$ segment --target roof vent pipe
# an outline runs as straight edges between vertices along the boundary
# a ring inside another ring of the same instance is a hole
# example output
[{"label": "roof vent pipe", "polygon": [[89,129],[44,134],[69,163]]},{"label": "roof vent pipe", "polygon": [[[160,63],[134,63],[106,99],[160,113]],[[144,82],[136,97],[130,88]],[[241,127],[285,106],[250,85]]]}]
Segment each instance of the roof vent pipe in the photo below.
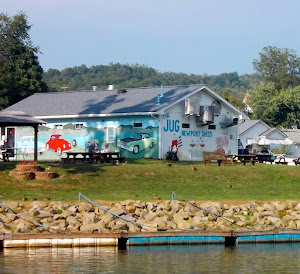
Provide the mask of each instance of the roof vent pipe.
[{"label": "roof vent pipe", "polygon": [[161,93],[160,97],[164,97],[163,89],[163,85],[161,85]]},{"label": "roof vent pipe", "polygon": [[159,106],[160,104],[160,95],[157,95],[157,101],[156,106]]}]

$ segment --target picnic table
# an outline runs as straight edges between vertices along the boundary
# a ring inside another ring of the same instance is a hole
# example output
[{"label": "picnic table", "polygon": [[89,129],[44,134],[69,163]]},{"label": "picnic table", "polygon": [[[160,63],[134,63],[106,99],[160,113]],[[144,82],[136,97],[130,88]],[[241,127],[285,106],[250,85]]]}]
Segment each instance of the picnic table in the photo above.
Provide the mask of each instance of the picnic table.
[{"label": "picnic table", "polygon": [[67,163],[74,162],[82,162],[87,161],[92,162],[93,160],[93,152],[66,152],[67,157],[65,158],[61,158],[63,162]]},{"label": "picnic table", "polygon": [[257,160],[256,159],[256,155],[254,154],[238,154],[238,155],[233,156],[234,160],[238,160],[244,164],[245,165],[247,163],[252,163],[253,166]]},{"label": "picnic table", "polygon": [[117,151],[113,152],[98,152],[98,151],[93,153],[93,156],[96,162],[105,163],[109,163],[113,161],[117,161],[122,162],[124,159],[125,158],[120,156],[120,152]]},{"label": "picnic table", "polygon": [[2,147],[1,150],[1,156],[2,160],[6,162],[6,161],[10,161],[9,158],[11,158],[15,157],[15,156],[17,149],[18,148],[8,148],[8,147],[6,148]]},{"label": "picnic table", "polygon": [[270,162],[272,164],[276,158],[276,157],[270,154],[256,154],[256,160],[261,163],[266,162]]},{"label": "picnic table", "polygon": [[113,161],[117,161],[117,160],[121,162],[124,160],[124,157],[120,157],[120,152],[105,152],[95,151],[93,152],[66,152],[67,157],[65,158],[61,158],[64,163],[69,163],[73,162],[78,163],[87,162],[91,163],[95,162],[100,163],[110,163]]}]

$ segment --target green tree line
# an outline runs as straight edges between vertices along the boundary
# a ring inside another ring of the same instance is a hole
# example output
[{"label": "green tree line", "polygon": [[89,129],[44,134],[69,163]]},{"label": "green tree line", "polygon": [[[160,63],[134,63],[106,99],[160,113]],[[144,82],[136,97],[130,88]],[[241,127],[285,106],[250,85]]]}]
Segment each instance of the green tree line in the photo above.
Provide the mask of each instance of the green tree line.
[{"label": "green tree line", "polygon": [[245,75],[239,76],[236,72],[230,73],[225,73],[218,75],[205,75],[189,74],[169,72],[160,72],[153,68],[142,65],[117,64],[101,65],[88,67],[84,65],[67,68],[62,70],[50,69],[44,73],[44,79],[51,91],[82,90],[91,90],[94,85],[100,90],[107,89],[108,85],[113,84],[117,89],[126,88],[158,86],[162,84],[166,86],[175,85],[180,85],[203,84],[222,95],[226,93],[228,98],[235,98],[241,102],[247,90],[249,90],[253,84],[259,83],[259,79],[258,75]]}]

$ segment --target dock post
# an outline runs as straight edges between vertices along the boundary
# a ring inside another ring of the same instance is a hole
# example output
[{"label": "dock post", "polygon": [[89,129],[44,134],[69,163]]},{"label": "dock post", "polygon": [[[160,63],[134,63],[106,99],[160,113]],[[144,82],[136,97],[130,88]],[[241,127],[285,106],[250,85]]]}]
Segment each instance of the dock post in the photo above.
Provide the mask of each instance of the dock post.
[{"label": "dock post", "polygon": [[236,245],[236,241],[237,237],[231,236],[225,236],[225,247],[231,246],[235,246]]},{"label": "dock post", "polygon": [[126,250],[127,246],[127,244],[128,238],[123,237],[119,237],[121,238],[118,238],[118,250]]}]

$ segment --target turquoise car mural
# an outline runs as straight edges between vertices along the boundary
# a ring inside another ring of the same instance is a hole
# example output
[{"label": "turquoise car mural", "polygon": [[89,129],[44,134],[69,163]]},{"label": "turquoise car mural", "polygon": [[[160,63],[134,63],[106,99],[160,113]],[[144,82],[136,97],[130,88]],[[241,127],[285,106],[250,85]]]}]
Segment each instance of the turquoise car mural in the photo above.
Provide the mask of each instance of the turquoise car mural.
[{"label": "turquoise car mural", "polygon": [[[21,137],[19,142],[18,143],[18,148],[20,148],[21,152],[25,154],[26,155],[32,153],[34,153],[34,136],[25,136]],[[38,142],[37,147],[38,152],[41,153],[45,151],[45,144]]]},{"label": "turquoise car mural", "polygon": [[150,136],[150,134],[146,133],[135,133],[130,137],[128,138],[118,139],[117,144],[117,146],[121,148],[129,151],[135,153],[133,154],[137,154],[142,150],[148,148],[152,149],[155,143],[156,143],[156,139]]}]

